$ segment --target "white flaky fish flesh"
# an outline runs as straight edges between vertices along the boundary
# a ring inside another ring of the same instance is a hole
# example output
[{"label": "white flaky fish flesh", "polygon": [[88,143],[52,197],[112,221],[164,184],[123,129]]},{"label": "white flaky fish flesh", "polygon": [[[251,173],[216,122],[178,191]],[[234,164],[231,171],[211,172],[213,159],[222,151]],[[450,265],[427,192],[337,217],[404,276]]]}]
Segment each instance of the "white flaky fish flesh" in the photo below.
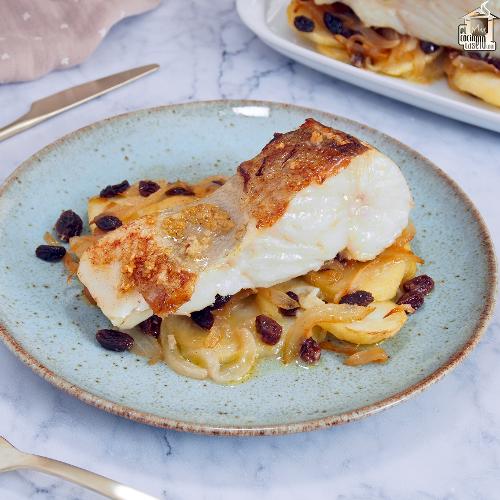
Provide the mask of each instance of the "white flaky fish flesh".
[{"label": "white flaky fish flesh", "polygon": [[398,166],[389,158],[371,146],[343,132],[324,126],[309,118],[298,130],[276,135],[256,157],[239,165],[236,174],[211,195],[186,205],[137,219],[105,235],[84,253],[79,263],[78,276],[106,316],[117,327],[130,328],[152,315],[185,314],[200,310],[213,303],[216,295],[227,296],[242,290],[271,286],[320,268],[324,262],[333,258],[342,250],[356,260],[371,260],[393,243],[407,225],[412,201],[408,186]]},{"label": "white flaky fish flesh", "polygon": [[[458,25],[464,22],[462,18],[471,12],[482,9],[486,15],[489,11],[492,15],[500,16],[500,0],[491,0],[484,2],[477,0],[342,0],[342,3],[350,7],[366,26],[391,28],[402,34],[408,34],[425,41],[429,41],[442,46],[453,47],[462,50],[458,42]],[[496,50],[490,53],[496,57],[500,56],[500,20],[494,22],[494,38],[498,41]],[[316,5],[333,4],[338,0],[315,0]]]}]

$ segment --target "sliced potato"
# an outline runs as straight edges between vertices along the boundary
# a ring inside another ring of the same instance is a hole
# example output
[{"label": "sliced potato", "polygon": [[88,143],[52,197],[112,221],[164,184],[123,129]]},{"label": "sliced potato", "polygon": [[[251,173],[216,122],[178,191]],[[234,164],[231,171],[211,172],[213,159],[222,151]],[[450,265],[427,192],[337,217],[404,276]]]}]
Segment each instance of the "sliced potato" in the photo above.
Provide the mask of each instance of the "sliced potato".
[{"label": "sliced potato", "polygon": [[375,301],[385,301],[394,298],[402,281],[411,278],[416,273],[416,264],[424,262],[412,252],[408,242],[404,247],[392,246],[388,248],[373,260],[368,262],[348,261],[343,265],[334,266],[332,269],[308,273],[306,280],[313,285],[320,288],[326,300],[337,304],[343,296],[358,290],[369,291],[374,297]]},{"label": "sliced potato", "polygon": [[333,322],[320,322],[319,325],[339,339],[355,344],[373,344],[394,336],[402,327],[408,318],[404,311],[397,310],[391,313],[397,306],[393,301],[384,301],[382,302],[375,302],[370,305],[375,309],[361,320],[347,323]]},{"label": "sliced potato", "polygon": [[327,323],[332,324],[336,322],[344,324],[357,321],[366,317],[373,309],[371,306],[367,307],[345,304],[324,304],[304,311],[297,315],[297,319],[286,333],[286,337],[283,348],[283,362],[286,364],[297,358],[302,343],[305,339],[312,336],[314,327],[323,323]]},{"label": "sliced potato", "polygon": [[459,90],[473,95],[493,105],[500,107],[500,75],[496,73],[487,71],[474,71],[465,68],[457,67],[453,71],[448,73],[448,79],[450,86]]},{"label": "sliced potato", "polygon": [[407,268],[407,263],[404,261],[394,261],[384,262],[375,261],[362,267],[351,283],[349,291],[364,290],[370,292],[373,296],[375,301],[386,301],[395,297]]},{"label": "sliced potato", "polygon": [[324,271],[311,272],[306,275],[305,278],[310,284],[320,289],[325,299],[329,302],[338,303],[343,296],[348,293],[351,287],[351,283],[361,268],[365,264],[354,261],[348,261],[345,266],[338,269],[332,269]]}]

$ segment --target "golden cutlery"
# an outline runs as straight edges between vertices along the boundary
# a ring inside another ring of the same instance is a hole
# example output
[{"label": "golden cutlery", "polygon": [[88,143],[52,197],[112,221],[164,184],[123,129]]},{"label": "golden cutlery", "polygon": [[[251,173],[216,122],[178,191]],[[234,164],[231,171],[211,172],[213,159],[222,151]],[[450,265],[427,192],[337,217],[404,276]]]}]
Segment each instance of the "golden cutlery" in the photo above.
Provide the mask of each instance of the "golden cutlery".
[{"label": "golden cutlery", "polygon": [[44,457],[25,453],[20,451],[12,445],[4,438],[0,436],[0,472],[5,472],[20,469],[32,469],[53,475],[80,485],[115,500],[158,500],[157,498],[141,492],[133,488],[121,484],[117,482],[94,473],[59,461]]},{"label": "golden cutlery", "polygon": [[37,101],[33,102],[30,109],[27,113],[8,125],[0,129],[0,142],[41,122],[62,112],[72,108],[136,80],[153,72],[160,68],[158,64],[151,64],[135,68],[111,75],[70,88],[44,98]]}]

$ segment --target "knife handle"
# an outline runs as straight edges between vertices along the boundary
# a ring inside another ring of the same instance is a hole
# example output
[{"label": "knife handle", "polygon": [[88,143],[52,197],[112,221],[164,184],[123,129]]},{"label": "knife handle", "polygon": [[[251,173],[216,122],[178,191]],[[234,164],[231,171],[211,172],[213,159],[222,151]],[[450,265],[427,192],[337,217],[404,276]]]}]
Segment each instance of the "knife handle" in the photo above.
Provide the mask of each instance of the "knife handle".
[{"label": "knife handle", "polygon": [[0,142],[49,118],[104,94],[134,81],[159,69],[159,64],[150,64],[131,69],[78,85],[41,99],[32,103],[30,110],[25,114],[10,124],[0,129]]},{"label": "knife handle", "polygon": [[66,463],[44,457],[33,455],[25,455],[23,462],[19,468],[29,468],[53,475],[80,485],[88,489],[92,490],[113,500],[158,500],[157,498],[128,486],[122,484],[90,471],[76,467]]}]

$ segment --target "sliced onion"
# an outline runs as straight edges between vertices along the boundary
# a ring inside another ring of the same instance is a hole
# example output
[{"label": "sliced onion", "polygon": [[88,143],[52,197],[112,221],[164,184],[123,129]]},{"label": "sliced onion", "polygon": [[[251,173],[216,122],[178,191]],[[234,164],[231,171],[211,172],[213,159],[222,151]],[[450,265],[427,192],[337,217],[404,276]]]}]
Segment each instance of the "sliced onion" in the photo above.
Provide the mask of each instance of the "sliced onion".
[{"label": "sliced onion", "polygon": [[73,258],[70,253],[67,252],[64,256],[63,259],[63,263],[69,274],[68,278],[68,282],[70,282],[72,278],[76,275],[78,268],[78,262],[76,262]]},{"label": "sliced onion", "polygon": [[329,341],[325,341],[320,343],[320,347],[323,349],[330,350],[330,351],[342,354],[351,355],[357,353],[359,349],[353,345],[345,343],[335,342],[331,340]]},{"label": "sliced onion", "polygon": [[409,222],[408,226],[402,231],[401,235],[397,238],[393,244],[393,246],[399,247],[403,247],[411,241],[412,241],[415,236],[416,232],[416,228],[412,222]]},{"label": "sliced onion", "polygon": [[257,293],[262,296],[264,299],[268,300],[273,304],[278,307],[285,309],[293,309],[301,306],[297,301],[290,297],[284,292],[280,290],[273,288],[260,288]]},{"label": "sliced onion", "polygon": [[401,43],[401,36],[397,32],[393,30],[392,37],[391,39],[387,38],[383,36],[378,33],[372,28],[367,27],[360,24],[356,29],[359,31],[364,38],[363,42],[367,42],[375,47],[381,49],[391,49],[397,46]]},{"label": "sliced onion", "polygon": [[82,292],[84,296],[88,301],[91,305],[97,305],[96,301],[90,293],[90,292],[87,287],[84,286],[83,288],[83,292]]},{"label": "sliced onion", "polygon": [[213,364],[207,367],[209,375],[216,383],[232,383],[241,381],[251,370],[255,362],[257,355],[257,348],[254,336],[248,328],[240,328],[236,331],[241,344],[240,351],[240,356],[232,363],[222,367],[218,365]]},{"label": "sliced onion", "polygon": [[374,362],[381,363],[388,361],[388,356],[386,352],[380,347],[376,346],[365,350],[361,350],[351,355],[343,361],[345,365],[352,366],[358,366],[363,365]]},{"label": "sliced onion", "polygon": [[215,317],[214,323],[207,336],[204,341],[204,346],[208,348],[213,348],[217,346],[217,345],[224,336],[228,336],[230,335],[228,319],[228,315],[224,314]]},{"label": "sliced onion", "polygon": [[125,332],[134,338],[134,344],[131,350],[134,354],[147,358],[151,364],[158,362],[162,357],[162,353],[160,345],[158,341],[155,337],[148,335],[137,329],[132,329]]},{"label": "sliced onion", "polygon": [[84,252],[96,242],[98,241],[98,237],[94,235],[86,235],[82,236],[77,236],[70,238],[70,248],[73,253],[80,259]]},{"label": "sliced onion", "polygon": [[490,72],[500,74],[500,70],[493,65],[483,60],[459,55],[451,58],[452,65],[460,68],[464,68],[476,72]]},{"label": "sliced onion", "polygon": [[383,318],[386,318],[396,313],[401,312],[405,312],[411,314],[415,312],[415,309],[409,304],[400,304],[402,305],[398,305],[392,309],[386,314],[385,314]]},{"label": "sliced onion", "polygon": [[43,238],[46,243],[51,246],[59,246],[59,242],[48,232],[45,232]]},{"label": "sliced onion", "polygon": [[331,271],[336,271],[340,273],[344,270],[344,266],[339,260],[335,259],[333,259],[325,261],[320,269],[320,271],[330,270]]}]

